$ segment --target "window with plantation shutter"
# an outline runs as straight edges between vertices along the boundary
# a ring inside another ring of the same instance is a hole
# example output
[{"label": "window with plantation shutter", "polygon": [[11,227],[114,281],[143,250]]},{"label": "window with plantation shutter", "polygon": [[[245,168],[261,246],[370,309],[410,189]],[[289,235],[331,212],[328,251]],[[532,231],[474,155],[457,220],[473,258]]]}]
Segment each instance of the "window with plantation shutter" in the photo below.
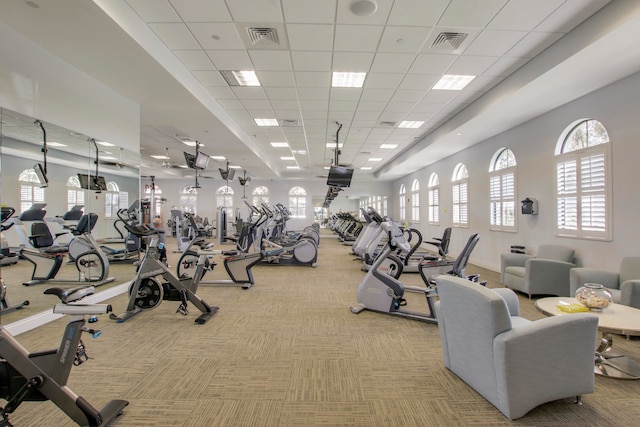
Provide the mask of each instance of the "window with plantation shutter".
[{"label": "window with plantation shutter", "polygon": [[184,186],[180,191],[180,208],[185,212],[197,215],[198,197],[198,193],[197,189],[191,186]]},{"label": "window with plantation shutter", "polygon": [[510,149],[502,148],[496,152],[490,165],[489,178],[490,229],[497,231],[517,231],[516,200],[516,161],[513,153]]},{"label": "window with plantation shutter", "polygon": [[289,209],[291,212],[291,218],[306,218],[306,190],[301,187],[293,187],[289,193]]},{"label": "window with plantation shutter", "polygon": [[411,218],[414,223],[419,223],[420,219],[420,196],[419,192],[420,188],[420,183],[416,178],[412,184],[411,202],[412,204],[411,208],[412,210],[412,214]]},{"label": "window with plantation shutter", "polygon": [[468,208],[468,174],[466,166],[460,162],[455,168],[452,179],[452,193],[453,199],[452,210],[453,218],[452,216],[453,225],[457,227],[468,227],[469,223]]},{"label": "window with plantation shutter", "polygon": [[40,181],[33,169],[26,169],[21,172],[18,179],[20,191],[19,190],[20,198],[20,213],[21,213],[27,210],[35,203],[43,203],[45,198],[45,189],[40,187]]},{"label": "window with plantation shutter", "polygon": [[437,173],[432,173],[429,180],[428,191],[428,218],[429,224],[434,225],[439,225],[439,179]]},{"label": "window with plantation shutter", "polygon": [[405,222],[406,218],[406,189],[404,185],[405,184],[402,184],[399,191],[399,208],[400,220]]},{"label": "window with plantation shutter", "polygon": [[559,141],[555,156],[556,184],[556,236],[603,240],[611,240],[612,233],[610,218],[610,200],[611,172],[610,157],[611,146],[604,126],[596,120],[585,120],[573,125],[564,132],[567,136]]}]

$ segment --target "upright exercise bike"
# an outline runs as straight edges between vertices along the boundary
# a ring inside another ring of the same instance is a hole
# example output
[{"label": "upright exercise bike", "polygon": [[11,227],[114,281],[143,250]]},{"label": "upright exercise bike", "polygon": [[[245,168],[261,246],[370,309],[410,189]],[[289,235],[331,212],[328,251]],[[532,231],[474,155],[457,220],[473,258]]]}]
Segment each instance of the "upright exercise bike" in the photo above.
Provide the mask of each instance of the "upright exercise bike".
[{"label": "upright exercise bike", "polygon": [[94,286],[67,289],[57,288],[46,289],[43,293],[57,296],[62,302],[54,306],[53,313],[70,315],[70,320],[67,325],[58,348],[53,350],[30,353],[0,324],[0,397],[6,400],[5,408],[0,408],[0,427],[11,426],[9,416],[25,401],[43,401],[50,400],[69,416],[73,421],[82,426],[105,426],[118,417],[129,403],[125,400],[111,400],[99,411],[83,398],[75,394],[67,385],[71,368],[85,362],[89,359],[81,339],[82,332],[89,332],[96,338],[101,332],[85,327],[85,316],[90,316],[89,322],[97,322],[97,315],[111,311],[111,306],[107,304],[78,304],[81,299],[94,293]]},{"label": "upright exercise bike", "polygon": [[[147,251],[138,268],[137,275],[131,284],[129,291],[130,296],[126,311],[119,315],[110,314],[110,318],[120,323],[124,322],[147,310],[155,308],[164,300],[177,301],[181,302],[176,312],[185,316],[188,315],[188,302],[192,303],[203,313],[195,319],[195,323],[203,324],[212,318],[219,308],[210,306],[196,294],[199,282],[204,274],[208,264],[207,255],[201,255],[193,277],[177,278],[160,259],[160,250],[155,230],[147,228],[143,225],[133,225],[127,224],[126,227],[129,232],[141,238],[148,237],[149,241],[147,245]],[[157,278],[160,275],[165,281],[161,284]]]}]

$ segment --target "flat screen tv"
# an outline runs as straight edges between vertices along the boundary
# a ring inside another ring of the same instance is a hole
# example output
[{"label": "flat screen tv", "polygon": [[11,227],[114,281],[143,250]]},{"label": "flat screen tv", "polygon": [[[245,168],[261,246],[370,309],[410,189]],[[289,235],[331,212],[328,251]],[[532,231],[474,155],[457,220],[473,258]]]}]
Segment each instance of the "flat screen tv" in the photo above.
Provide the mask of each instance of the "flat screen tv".
[{"label": "flat screen tv", "polygon": [[39,163],[38,163],[34,166],[34,170],[40,182],[40,188],[44,188],[48,187],[48,178],[45,173],[43,166]]},{"label": "flat screen tv", "polygon": [[331,166],[329,172],[327,180],[327,185],[335,187],[349,187],[351,182],[353,173],[353,169],[340,166]]},{"label": "flat screen tv", "polygon": [[105,178],[102,176],[91,176],[84,174],[78,173],[78,177],[82,188],[97,191],[106,191],[107,189]]},{"label": "flat screen tv", "polygon": [[192,154],[187,152],[183,152],[185,158],[186,164],[188,168],[196,169],[195,162],[196,158],[195,155]]},{"label": "flat screen tv", "polygon": [[210,156],[202,152],[198,151],[198,152],[195,158],[194,163],[196,169],[201,169],[203,170],[207,168],[210,158]]}]

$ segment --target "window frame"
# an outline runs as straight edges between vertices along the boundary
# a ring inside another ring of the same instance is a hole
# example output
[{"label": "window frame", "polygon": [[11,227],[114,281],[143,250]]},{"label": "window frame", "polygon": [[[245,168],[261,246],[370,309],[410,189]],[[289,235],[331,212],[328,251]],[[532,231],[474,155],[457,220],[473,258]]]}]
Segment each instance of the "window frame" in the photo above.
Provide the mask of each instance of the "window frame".
[{"label": "window frame", "polygon": [[430,176],[428,184],[428,224],[433,225],[440,225],[439,214],[439,194],[440,190],[438,174],[434,172]]},{"label": "window frame", "polygon": [[400,221],[406,221],[406,188],[404,184],[401,184],[401,185],[399,189],[399,217]]},{"label": "window frame", "polygon": [[[517,232],[518,223],[517,218],[517,162],[513,151],[505,147],[503,147],[494,153],[489,170],[489,227],[490,231]],[[512,219],[512,223],[507,223],[510,216]]]},{"label": "window frame", "polygon": [[302,219],[306,219],[307,197],[307,193],[304,187],[296,186],[291,188],[288,194],[289,198],[289,209],[291,213],[291,218]]},{"label": "window frame", "polygon": [[460,228],[469,228],[469,186],[468,171],[464,163],[458,163],[454,169],[452,177],[452,226]]},{"label": "window frame", "polygon": [[417,224],[420,222],[420,183],[417,178],[412,182],[411,195],[411,219],[412,223]]}]

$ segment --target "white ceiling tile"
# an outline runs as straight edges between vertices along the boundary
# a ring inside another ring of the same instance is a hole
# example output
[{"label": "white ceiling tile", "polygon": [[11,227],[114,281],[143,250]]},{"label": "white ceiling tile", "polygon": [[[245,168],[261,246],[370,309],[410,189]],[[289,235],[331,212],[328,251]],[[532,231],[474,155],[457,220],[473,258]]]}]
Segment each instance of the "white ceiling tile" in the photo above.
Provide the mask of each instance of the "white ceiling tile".
[{"label": "white ceiling tile", "polygon": [[331,66],[332,52],[315,52],[297,51],[295,52],[291,52],[293,67],[296,72],[301,71],[314,71],[331,70]]},{"label": "white ceiling tile", "polygon": [[409,27],[387,26],[383,34],[378,51],[381,52],[418,53],[422,48],[426,39],[432,29],[428,27]]},{"label": "white ceiling tile", "polygon": [[235,93],[231,89],[225,82],[224,86],[206,86],[207,91],[212,94],[217,101],[224,100],[237,100]]},{"label": "white ceiling tile", "polygon": [[403,116],[407,114],[407,111],[410,111],[416,103],[414,102],[389,102],[383,113],[383,114],[391,112],[396,113],[401,113]]},{"label": "white ceiling tile", "polygon": [[338,0],[337,16],[336,21],[339,23],[356,24],[360,25],[383,24],[387,22],[393,0],[376,0],[377,8],[376,12],[369,16],[363,17],[353,14],[349,7],[354,0]]},{"label": "white ceiling tile", "polygon": [[466,27],[471,28],[484,28],[509,0],[486,0],[478,1],[458,0],[453,0],[448,6],[437,25],[442,26],[455,27],[462,28]]},{"label": "white ceiling tile", "polygon": [[227,22],[231,21],[231,17],[223,0],[170,0],[173,6],[179,14],[183,21],[188,22]]},{"label": "white ceiling tile", "polygon": [[338,111],[342,111],[353,112],[357,109],[357,101],[350,101],[336,100],[330,99],[329,105],[329,109],[330,113]]},{"label": "white ceiling tile", "polygon": [[263,87],[295,87],[295,83],[294,76],[293,72],[287,71],[257,71],[256,74],[260,82]]},{"label": "white ceiling tile", "polygon": [[355,120],[377,121],[380,116],[381,112],[382,111],[361,111],[359,110],[355,112],[354,117]]},{"label": "white ceiling tile", "polygon": [[281,11],[279,0],[227,0],[226,3],[231,13],[233,19],[238,22],[256,23],[265,22],[283,22],[283,17]]},{"label": "white ceiling tile", "polygon": [[362,93],[361,100],[364,101],[381,101],[388,102],[391,98],[395,92],[395,90],[389,89],[373,89],[365,88]]},{"label": "white ceiling tile", "polygon": [[458,91],[444,90],[430,90],[425,96],[422,100],[422,102],[431,103],[441,104],[445,104],[455,97],[458,93]]},{"label": "white ceiling tile", "polygon": [[327,87],[323,88],[298,88],[298,96],[301,101],[312,101],[316,100],[321,101],[328,101],[330,94],[330,88]]},{"label": "white ceiling tile", "polygon": [[536,31],[558,32],[568,32],[610,2],[610,0],[566,0],[563,4],[556,9],[537,26],[535,28]]},{"label": "white ceiling tile", "polygon": [[475,40],[469,45],[465,51],[465,55],[490,56],[502,56],[525,37],[527,33],[519,31],[508,31],[486,30],[481,32]]},{"label": "white ceiling tile", "polygon": [[296,51],[331,51],[333,47],[334,33],[334,26],[327,24],[289,24],[286,26],[288,35],[290,49]]},{"label": "white ceiling tile", "polygon": [[369,72],[374,57],[374,53],[350,52],[333,52],[333,59],[332,70],[335,71],[364,72]]},{"label": "white ceiling tile", "polygon": [[533,2],[526,0],[510,0],[487,25],[488,29],[506,30],[531,31],[543,20],[548,16],[562,4],[565,0],[537,0]]},{"label": "white ceiling tile", "polygon": [[198,80],[202,84],[205,86],[229,86],[226,82],[222,77],[218,71],[202,71],[197,70],[191,72]]},{"label": "white ceiling tile", "polygon": [[444,54],[440,55],[436,54],[419,54],[409,69],[409,73],[425,74],[442,75],[447,69],[456,59],[459,55],[450,55]]},{"label": "white ceiling tile", "polygon": [[206,52],[218,70],[253,70],[253,64],[247,52],[243,50],[207,50]]},{"label": "white ceiling tile", "polygon": [[267,99],[242,99],[241,102],[247,111],[251,113],[255,111],[273,111],[272,106]]},{"label": "white ceiling tile", "polygon": [[365,89],[395,89],[399,85],[405,75],[401,73],[382,73],[372,72],[367,74],[364,85]]},{"label": "white ceiling tile", "polygon": [[420,101],[424,96],[426,92],[425,90],[397,90],[391,99],[390,102],[412,103],[410,107],[408,107],[407,111],[416,103]]},{"label": "white ceiling tile", "polygon": [[148,23],[155,22],[180,22],[180,18],[168,1],[164,0],[127,0],[127,2],[140,17],[144,21]]},{"label": "white ceiling tile", "polygon": [[495,63],[484,72],[484,75],[495,76],[505,76],[511,74],[530,60],[527,58],[503,57],[498,59]]},{"label": "white ceiling tile", "polygon": [[407,74],[402,81],[398,88],[404,90],[417,90],[426,91],[432,88],[439,79],[440,79],[441,75],[412,74]]},{"label": "white ceiling tile", "polygon": [[383,111],[386,105],[386,102],[377,101],[360,101],[358,104],[357,111],[360,112],[374,112],[372,111],[378,112]]},{"label": "white ceiling tile", "polygon": [[[274,110],[275,113],[277,118],[287,120],[299,120],[301,119],[301,115],[299,110],[295,109],[285,109],[281,110]],[[299,128],[299,132],[302,132],[302,127]],[[290,129],[288,128],[283,128],[286,129]]]},{"label": "white ceiling tile", "polygon": [[336,25],[335,32],[335,42],[333,47],[335,51],[358,52],[375,52],[377,49],[384,30],[384,26],[358,25]]},{"label": "white ceiling tile", "polygon": [[187,23],[189,29],[196,38],[203,49],[220,50],[244,50],[244,45],[237,31],[236,26],[232,23]]},{"label": "white ceiling tile", "polygon": [[506,53],[507,56],[528,58],[532,58],[538,55],[545,49],[558,40],[565,34],[561,33],[532,32],[526,35],[522,40]]},{"label": "white ceiling tile", "polygon": [[[218,98],[217,100],[220,105],[227,111],[236,110],[244,110],[244,106],[243,105],[240,101],[236,99],[220,99]],[[234,97],[235,98],[235,95],[233,95]],[[215,97],[215,92],[214,95]]]},{"label": "white ceiling tile", "polygon": [[215,68],[212,62],[208,56],[201,50],[174,50],[173,52],[180,61],[190,70],[214,70]]},{"label": "white ceiling tile", "polygon": [[326,100],[304,100],[302,98],[300,102],[303,112],[312,111],[326,111],[328,107],[328,96]]},{"label": "white ceiling tile", "polygon": [[326,121],[326,120],[328,116],[328,112],[327,111],[317,110],[303,110],[302,115],[306,125],[307,120],[319,120]]},{"label": "white ceiling tile", "polygon": [[264,91],[261,87],[250,87],[246,86],[242,87],[238,86],[239,87],[231,87],[232,90],[240,100],[259,99],[267,99],[266,95]]},{"label": "white ceiling tile", "polygon": [[404,53],[376,53],[371,69],[372,72],[403,73],[407,72],[417,55]]},{"label": "white ceiling tile", "polygon": [[462,55],[452,64],[450,68],[446,70],[446,74],[469,75],[480,75],[498,60],[500,57],[477,56],[469,55]]},{"label": "white ceiling tile", "polygon": [[432,26],[436,24],[438,17],[441,16],[450,0],[404,0],[402,1],[395,1],[391,10],[388,22],[389,25],[427,26]]},{"label": "white ceiling tile", "polygon": [[332,76],[330,71],[318,72],[308,71],[310,72],[295,72],[295,78],[297,87],[314,87],[329,88],[331,83]]},{"label": "white ceiling tile", "polygon": [[401,112],[393,111],[384,111],[380,116],[380,121],[383,121],[398,122],[404,119],[406,113],[402,111]]},{"label": "white ceiling tile", "polygon": [[198,43],[186,26],[181,23],[152,23],[148,25],[154,32],[165,44],[170,49],[182,49],[186,50],[193,49],[199,49],[200,47]]},{"label": "white ceiling tile", "polygon": [[438,112],[442,108],[443,104],[439,103],[427,102],[423,100],[415,105],[410,112],[420,115],[421,114],[432,114]]},{"label": "white ceiling tile", "polygon": [[293,88],[278,88],[264,87],[264,90],[270,100],[297,100],[297,91]]},{"label": "white ceiling tile", "polygon": [[330,97],[330,102],[337,101],[342,101],[344,100],[357,102],[360,98],[363,89],[359,88],[331,88]]},{"label": "white ceiling tile", "polygon": [[[297,100],[280,98],[278,99],[274,99],[270,97],[272,108],[276,110],[297,110],[299,107]],[[270,94],[266,91],[268,96]]]},{"label": "white ceiling tile", "polygon": [[272,51],[274,50],[267,51],[249,50],[248,53],[254,65],[254,69],[257,71],[261,70],[268,71],[289,71],[293,69],[289,51]]},{"label": "white ceiling tile", "polygon": [[282,0],[282,5],[284,12],[284,17],[287,22],[300,23],[333,23],[335,19],[336,7],[336,0],[326,0],[322,1],[314,0]]}]

